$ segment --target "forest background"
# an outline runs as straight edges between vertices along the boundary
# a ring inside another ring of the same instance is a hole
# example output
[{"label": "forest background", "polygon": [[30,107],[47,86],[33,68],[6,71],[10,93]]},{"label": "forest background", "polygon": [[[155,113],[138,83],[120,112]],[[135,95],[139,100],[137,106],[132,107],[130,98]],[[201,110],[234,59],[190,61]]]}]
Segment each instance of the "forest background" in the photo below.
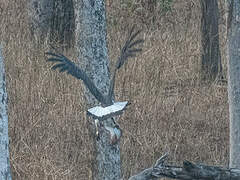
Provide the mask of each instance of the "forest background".
[{"label": "forest background", "polygon": [[[198,0],[177,0],[162,4],[160,0],[154,10],[142,1],[120,0],[122,1],[107,1],[107,25],[109,57],[112,66],[120,53],[119,47],[124,41],[130,27],[135,23],[142,31],[142,35],[145,41],[142,53],[135,59],[130,60],[125,68],[118,73],[115,92],[117,100],[129,100],[131,104],[118,121],[124,132],[120,142],[123,174],[124,179],[148,167],[165,152],[170,152],[170,162],[180,163],[185,159],[195,162],[202,162],[213,165],[227,166],[229,157],[229,117],[227,97],[227,84],[215,82],[210,84],[201,80],[201,8]],[[11,168],[13,179],[22,180],[40,179],[49,180],[61,179],[66,180],[78,179],[82,180],[91,179],[92,145],[85,114],[86,110],[81,82],[69,76],[61,75],[50,70],[51,65],[46,63],[46,57],[44,53],[50,49],[47,43],[36,43],[37,39],[32,37],[30,29],[27,8],[27,0],[0,0],[0,39],[4,44],[3,54],[5,61],[7,80],[10,148]],[[220,46],[224,77],[226,78],[227,71],[226,52],[226,34],[225,7],[224,0],[219,0],[219,28]],[[62,52],[71,59],[77,58],[74,48]],[[61,49],[64,44],[58,44]]]}]

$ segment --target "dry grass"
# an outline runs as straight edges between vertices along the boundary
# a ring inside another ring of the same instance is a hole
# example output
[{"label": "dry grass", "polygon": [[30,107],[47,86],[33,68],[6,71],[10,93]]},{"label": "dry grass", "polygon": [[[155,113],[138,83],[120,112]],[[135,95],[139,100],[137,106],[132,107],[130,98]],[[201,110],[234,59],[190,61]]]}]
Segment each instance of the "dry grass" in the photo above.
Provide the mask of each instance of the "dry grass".
[{"label": "dry grass", "polygon": [[[122,168],[124,179],[149,166],[160,156],[167,151],[170,152],[170,162],[179,163],[186,159],[196,162],[227,166],[228,162],[228,136],[229,132],[228,121],[227,85],[210,84],[203,84],[199,79],[200,47],[200,12],[197,0],[188,1],[177,0],[172,12],[168,12],[165,16],[151,13],[145,14],[144,8],[139,11],[129,12],[128,8],[119,6],[119,1],[112,2],[108,10],[108,27],[109,53],[110,59],[116,59],[119,54],[116,50],[123,41],[127,27],[133,22],[138,24],[143,30],[143,36],[145,40],[144,52],[135,59],[130,61],[118,74],[116,88],[116,95],[118,100],[130,100],[132,104],[119,121],[124,133],[121,143]],[[86,109],[81,89],[81,83],[69,76],[50,71],[50,65],[45,62],[44,52],[48,50],[47,45],[36,46],[32,39],[28,28],[26,6],[27,0],[13,1],[2,0],[0,4],[0,38],[4,45],[4,55],[6,67],[9,101],[9,125],[11,166],[14,179],[21,180],[58,180],[91,179],[91,144],[87,129],[88,123],[84,117],[84,113]],[[224,64],[224,71],[226,74],[224,26],[221,24],[221,47]],[[63,52],[70,57],[74,57],[73,51]],[[154,23],[150,20],[156,15]]]}]

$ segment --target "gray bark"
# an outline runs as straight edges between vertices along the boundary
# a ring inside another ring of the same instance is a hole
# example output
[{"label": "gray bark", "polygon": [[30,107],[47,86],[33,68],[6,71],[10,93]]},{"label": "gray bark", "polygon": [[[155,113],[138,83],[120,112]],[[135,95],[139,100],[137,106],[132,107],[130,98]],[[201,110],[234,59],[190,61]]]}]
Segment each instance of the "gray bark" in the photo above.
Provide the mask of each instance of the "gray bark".
[{"label": "gray bark", "polygon": [[61,43],[65,43],[70,46],[74,44],[74,26],[75,22],[74,19],[74,15],[73,0],[54,0],[54,4],[52,21],[50,25],[50,41],[53,42],[57,41]]},{"label": "gray bark", "polygon": [[165,177],[173,179],[188,180],[220,180],[239,180],[240,178],[240,169],[230,168],[232,169],[222,168],[224,167],[211,166],[200,164],[195,164],[188,161],[184,161],[182,167],[178,166],[174,166],[166,165],[165,163],[167,156],[167,154],[158,159],[157,161],[153,167],[147,169],[136,175],[131,177],[129,180],[150,180],[165,179]]},{"label": "gray bark", "polygon": [[240,151],[240,50],[239,52],[240,46],[240,1],[227,0],[228,14],[228,20],[227,24],[228,32],[228,40],[227,44],[228,48],[227,54],[228,62],[228,93],[229,103],[230,123],[230,168],[240,168],[240,155],[239,157]]},{"label": "gray bark", "polygon": [[38,39],[43,40],[48,37],[49,42],[52,43],[57,42],[61,43],[65,43],[65,46],[69,47],[73,44],[74,38],[74,28],[75,30],[74,23],[74,17],[73,0],[40,0],[42,1],[36,0],[31,0],[29,4],[29,10],[30,26],[32,34],[36,36]]},{"label": "gray bark", "polygon": [[[76,39],[76,46],[78,54],[78,59],[79,63],[101,92],[107,96],[110,84],[110,79],[109,66],[106,35],[106,22],[105,7],[104,0],[75,0],[74,2],[76,33],[75,35]],[[93,138],[95,146],[95,156],[96,162],[93,162],[93,179],[100,180],[119,180],[121,177],[121,168],[120,153],[119,144],[111,145],[109,141],[109,136],[106,129],[102,129],[100,136],[100,140],[97,141],[96,137]],[[97,104],[96,100],[86,89],[86,97],[89,105],[93,106]],[[111,118],[103,121],[105,127],[114,127],[114,122]],[[89,129],[91,133],[94,128],[93,121],[89,118]]]},{"label": "gray bark", "polygon": [[217,0],[200,0],[202,13],[201,24],[202,47],[202,61],[201,66],[202,76],[204,80],[215,80],[219,74],[221,79],[222,68],[220,52],[219,47],[219,38],[218,21],[219,13],[218,8],[218,4]]},{"label": "gray bark", "polygon": [[144,0],[141,0],[141,2],[142,6],[146,8],[149,12],[153,13],[154,12],[157,5],[157,1],[155,0],[146,0],[148,1]]},{"label": "gray bark", "polygon": [[8,124],[7,105],[7,97],[6,86],[5,75],[3,59],[2,52],[2,48],[0,45],[0,179],[3,180],[11,180],[10,166],[9,149],[8,129]]},{"label": "gray bark", "polygon": [[41,38],[46,37],[49,31],[50,27],[51,21],[53,14],[54,1],[52,0],[44,0],[40,1],[36,0],[31,0],[29,4],[28,10],[30,23],[30,26],[32,33]]}]

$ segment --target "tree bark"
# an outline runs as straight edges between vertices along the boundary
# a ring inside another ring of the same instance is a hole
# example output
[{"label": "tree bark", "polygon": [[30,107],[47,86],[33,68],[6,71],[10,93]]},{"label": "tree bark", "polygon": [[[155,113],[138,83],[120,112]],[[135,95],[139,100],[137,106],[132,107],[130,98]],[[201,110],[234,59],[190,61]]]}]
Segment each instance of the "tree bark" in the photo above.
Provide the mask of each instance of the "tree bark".
[{"label": "tree bark", "polygon": [[52,43],[58,42],[62,44],[66,43],[65,44],[64,47],[70,47],[73,45],[74,39],[74,28],[75,30],[74,23],[74,15],[73,0],[40,0],[42,1],[36,0],[31,0],[29,6],[29,10],[30,26],[32,34],[36,36],[38,39],[43,40],[48,37],[49,42]]},{"label": "tree bark", "polygon": [[74,32],[75,26],[73,2],[73,0],[54,0],[54,4],[52,21],[50,25],[50,41],[52,42],[56,42],[64,43],[69,46],[74,45]]},{"label": "tree bark", "polygon": [[219,36],[218,23],[219,13],[218,8],[218,4],[217,0],[200,0],[202,13],[201,24],[202,47],[202,61],[201,66],[202,76],[204,80],[214,80],[219,76],[220,79],[221,77],[222,70],[221,57],[219,47]]},{"label": "tree bark", "polygon": [[202,164],[195,164],[191,162],[187,161],[184,161],[182,167],[178,166],[174,166],[166,165],[167,153],[160,158],[158,159],[153,167],[144,170],[138,174],[129,178],[129,180],[155,180],[165,178],[165,177],[173,179],[186,180],[218,180],[239,180],[240,178],[240,169],[232,168],[229,169],[221,167],[204,165]]},{"label": "tree bark", "polygon": [[228,20],[227,24],[228,34],[228,40],[227,44],[228,50],[227,49],[228,69],[228,94],[229,102],[230,122],[230,168],[240,168],[240,155],[239,157],[240,151],[240,77],[240,50],[239,52],[240,46],[240,1],[227,0],[228,14]]},{"label": "tree bark", "polygon": [[29,21],[30,19],[29,25],[30,23],[30,29],[33,35],[35,35],[40,39],[47,37],[48,33],[49,33],[51,21],[53,16],[53,12],[54,2],[53,0],[44,0],[40,1],[36,0],[31,0],[29,3],[28,11],[29,15]]},{"label": "tree bark", "polygon": [[[107,94],[109,89],[110,83],[110,78],[108,56],[106,36],[106,22],[105,7],[104,0],[74,0],[74,4],[76,27],[75,35],[76,39],[76,46],[78,54],[78,62],[102,93]],[[120,153],[119,144],[111,145],[109,142],[109,136],[106,130],[102,129],[100,136],[100,140],[97,140],[96,137],[93,137],[95,152],[95,162],[93,162],[93,179],[98,180],[119,180],[121,177],[121,168]],[[92,106],[98,104],[92,95],[86,90],[86,97],[88,104]],[[114,127],[114,121],[110,118],[102,122],[106,126],[110,127]],[[89,118],[89,129],[91,133],[94,129],[93,120]]]},{"label": "tree bark", "polygon": [[144,0],[141,0],[141,2],[142,6],[148,10],[149,12],[154,13],[155,9],[157,5],[157,1],[155,0],[146,0],[148,1]]},{"label": "tree bark", "polygon": [[7,97],[6,86],[5,75],[3,59],[2,52],[2,48],[0,45],[0,179],[3,180],[11,180],[10,163],[9,152],[9,148],[8,129],[8,124],[7,105]]}]

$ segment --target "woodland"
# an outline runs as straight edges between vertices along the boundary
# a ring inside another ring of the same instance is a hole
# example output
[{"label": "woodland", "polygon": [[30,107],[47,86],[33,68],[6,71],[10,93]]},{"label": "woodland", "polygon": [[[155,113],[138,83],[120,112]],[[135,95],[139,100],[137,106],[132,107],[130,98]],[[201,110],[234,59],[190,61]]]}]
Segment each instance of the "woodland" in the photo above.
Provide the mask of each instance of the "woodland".
[{"label": "woodland", "polygon": [[[144,41],[141,52],[134,58],[129,60],[116,75],[115,95],[116,101],[127,101],[131,103],[117,121],[123,132],[120,142],[122,179],[126,179],[150,166],[167,151],[169,155],[167,164],[182,165],[183,160],[225,167],[229,166],[229,113],[227,75],[227,45],[226,9],[224,0],[218,0],[219,15],[218,19],[219,37],[219,46],[222,66],[221,80],[208,81],[202,78],[201,59],[202,55],[201,32],[201,20],[202,16],[200,0],[159,0],[152,4],[142,0],[123,0],[119,1],[107,0],[106,5],[107,33],[107,42],[110,70],[113,70],[121,49],[132,26],[135,25],[141,32],[140,36]],[[12,178],[18,180],[84,180],[91,179],[94,159],[92,155],[94,150],[92,139],[95,133],[89,131],[86,115],[87,107],[84,95],[84,88],[82,82],[72,77],[51,70],[52,64],[46,62],[47,58],[46,53],[53,47],[69,58],[76,62],[77,54],[74,45],[74,36],[70,36],[63,40],[52,37],[44,38],[34,35],[29,23],[28,0],[0,0],[0,42],[3,42],[3,54],[5,65],[8,99],[8,111],[10,159]]]}]

